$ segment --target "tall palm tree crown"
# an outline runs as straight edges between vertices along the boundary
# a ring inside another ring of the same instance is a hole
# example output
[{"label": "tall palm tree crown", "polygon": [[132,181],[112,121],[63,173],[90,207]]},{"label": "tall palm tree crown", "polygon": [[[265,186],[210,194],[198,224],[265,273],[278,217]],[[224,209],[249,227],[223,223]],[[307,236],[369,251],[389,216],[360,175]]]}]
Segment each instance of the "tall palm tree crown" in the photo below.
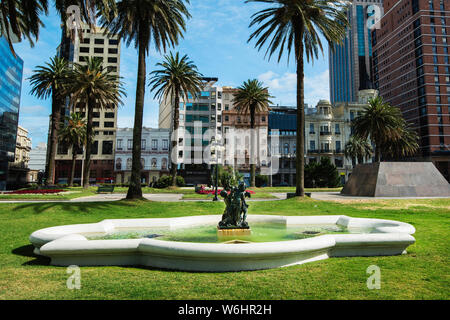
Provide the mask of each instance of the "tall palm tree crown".
[{"label": "tall palm tree crown", "polygon": [[358,159],[358,163],[362,163],[367,159],[371,157],[373,153],[373,149],[371,145],[368,141],[367,139],[363,139],[356,136],[352,136],[345,146],[344,153],[347,158],[354,158]]},{"label": "tall palm tree crown", "polygon": [[126,95],[122,87],[122,83],[117,75],[112,74],[109,70],[103,67],[101,59],[94,57],[89,59],[85,65],[77,64],[74,65],[73,78],[70,85],[70,91],[72,95],[71,99],[72,105],[84,106],[87,111],[87,144],[83,177],[83,187],[89,188],[89,180],[91,149],[93,133],[93,116],[94,108],[103,108],[112,107],[114,108],[122,103],[121,97]]},{"label": "tall palm tree crown", "polygon": [[297,84],[297,137],[296,160],[296,196],[304,196],[304,124],[305,120],[304,109],[304,63],[303,56],[306,55],[307,61],[313,60],[318,57],[319,50],[323,53],[323,47],[320,35],[324,37],[333,50],[333,44],[342,42],[345,37],[346,29],[349,24],[346,13],[349,2],[336,0],[332,1],[322,0],[247,0],[246,3],[255,2],[273,5],[274,6],[262,10],[253,15],[250,27],[258,26],[256,30],[251,34],[248,41],[256,40],[255,47],[259,50],[267,44],[266,56],[270,59],[278,50],[278,62],[286,52],[288,59],[293,50],[296,62]]},{"label": "tall palm tree crown", "polygon": [[51,124],[49,154],[49,160],[46,166],[46,180],[52,184],[54,183],[54,173],[57,139],[57,133],[59,126],[61,115],[61,109],[64,104],[65,97],[67,93],[67,89],[69,81],[71,78],[71,71],[69,68],[68,62],[62,58],[56,57],[50,59],[50,63],[48,63],[44,66],[39,66],[33,71],[33,75],[29,78],[32,90],[29,92],[41,99],[46,99],[51,96],[52,100]]},{"label": "tall palm tree crown", "polygon": [[69,177],[68,185],[73,186],[74,175],[75,171],[76,159],[78,152],[81,151],[86,144],[87,140],[87,122],[84,118],[80,113],[72,113],[71,115],[65,117],[65,123],[62,124],[58,133],[59,141],[64,144],[72,147],[72,160],[71,173]]},{"label": "tall palm tree crown", "polygon": [[379,96],[370,100],[368,106],[364,107],[362,114],[353,120],[352,125],[354,129],[355,135],[363,139],[367,139],[370,138],[375,145],[375,160],[380,162],[382,153],[383,145],[386,145],[390,141],[395,141],[401,138],[404,131],[401,130],[406,126],[399,108],[394,107],[383,101],[383,99]]},{"label": "tall palm tree crown", "polygon": [[146,76],[146,63],[145,59],[150,49],[152,43],[158,52],[162,51],[166,52],[167,47],[178,45],[178,40],[186,29],[185,19],[191,18],[185,3],[189,3],[189,0],[124,0],[117,2],[117,14],[102,19],[102,26],[110,32],[119,36],[119,38],[123,38],[128,47],[133,42],[138,51],[138,68],[136,90],[135,117],[133,133],[133,146],[132,169],[130,184],[127,195],[127,199],[142,199],[141,178],[141,148],[143,116]]},{"label": "tall palm tree crown", "polygon": [[267,87],[262,86],[264,84],[256,79],[244,81],[244,84],[238,88],[237,92],[234,96],[233,101],[235,105],[235,109],[240,113],[246,114],[250,114],[251,140],[251,149],[250,174],[251,187],[255,187],[256,166],[254,154],[255,148],[255,133],[253,129],[255,129],[255,113],[268,111],[271,97]]},{"label": "tall palm tree crown", "polygon": [[[202,74],[198,72],[195,64],[185,55],[180,58],[178,51],[174,56],[171,51],[170,54],[165,56],[163,62],[155,65],[160,68],[149,73],[151,77],[150,81],[151,91],[155,91],[155,98],[168,101],[173,102],[172,112],[173,118],[171,129],[172,142],[171,146],[170,155],[176,149],[178,141],[177,137],[172,136],[176,133],[179,127],[179,113],[180,97],[186,102],[189,93],[195,95],[202,90]],[[172,182],[172,186],[176,186],[176,180],[177,168],[176,159],[172,159],[171,170]]]},{"label": "tall palm tree crown", "polygon": [[40,18],[41,13],[48,14],[48,0],[36,0],[32,1],[28,0],[0,0],[0,37],[5,37],[8,42],[11,51],[15,54],[12,43],[15,35],[20,42],[23,36],[28,39],[32,47],[34,45],[33,38],[38,40],[40,27],[44,25],[43,24]]}]

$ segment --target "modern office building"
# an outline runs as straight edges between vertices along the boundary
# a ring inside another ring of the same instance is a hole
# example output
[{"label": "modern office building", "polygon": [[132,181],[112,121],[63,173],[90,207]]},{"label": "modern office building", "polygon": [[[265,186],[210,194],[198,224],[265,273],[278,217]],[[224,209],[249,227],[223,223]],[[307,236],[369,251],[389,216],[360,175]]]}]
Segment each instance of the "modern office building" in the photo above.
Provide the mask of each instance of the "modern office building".
[{"label": "modern office building", "polygon": [[41,143],[36,147],[32,148],[30,152],[29,153],[29,160],[28,167],[31,169],[29,170],[45,171],[45,167],[47,150],[47,146],[45,143]]},{"label": "modern office building", "polygon": [[8,172],[8,163],[15,161],[15,154],[20,102],[23,71],[23,61],[18,55],[14,56],[10,50],[8,43],[4,38],[0,38],[0,127],[0,190],[4,190],[7,188]]},{"label": "modern office building", "polygon": [[[177,156],[172,158],[172,163],[176,163],[187,184],[209,184],[211,174],[209,160],[205,158],[204,152],[209,145],[211,141],[217,134],[222,135],[222,111],[231,104],[232,95],[226,90],[232,88],[213,86],[219,78],[203,78],[203,89],[196,97],[189,93],[187,101],[181,98],[179,110],[179,130],[178,135],[172,138],[178,140],[177,150],[173,154]],[[159,128],[170,129],[172,125],[173,117],[172,118],[173,103],[169,99],[160,103],[159,114]]]},{"label": "modern office building", "polygon": [[383,11],[383,0],[353,0],[347,15],[351,26],[347,31],[347,35],[341,45],[335,45],[329,50],[330,94],[331,103],[342,102],[358,102],[358,91],[366,89],[373,89],[372,64],[372,43],[370,30],[368,26],[371,25],[372,21],[367,22],[374,13],[373,6],[379,6],[381,14]]},{"label": "modern office building", "polygon": [[[143,127],[142,134],[141,163],[142,167],[141,176],[141,182],[147,184],[157,181],[161,176],[169,174],[170,165],[169,162],[169,129],[156,129]],[[131,177],[132,159],[133,133],[133,128],[118,128],[116,135],[115,166],[115,181],[120,184],[129,183]]]},{"label": "modern office building", "polygon": [[[95,136],[92,151],[90,170],[90,183],[101,182],[112,179],[114,174],[114,146],[116,138],[118,106],[111,104],[108,108],[102,109],[94,108],[94,117],[93,121]],[[67,46],[70,50],[68,55],[71,62],[82,64],[90,57],[100,57],[103,61],[103,66],[116,75],[120,75],[120,42],[117,35],[111,36],[104,35],[104,29],[97,27],[91,29],[86,25],[83,30],[83,40],[76,38],[74,43]],[[67,180],[71,171],[71,166],[72,152],[70,147],[62,144],[58,144],[55,169],[56,173],[55,178],[56,182],[64,183]],[[85,115],[87,113],[83,104],[79,103],[73,110],[65,109],[63,114],[68,115],[72,112],[79,112]],[[75,181],[81,180],[82,155],[80,155],[76,165],[75,176]],[[63,45],[58,48],[61,55]]]},{"label": "modern office building", "polygon": [[381,20],[381,28],[373,31],[372,36],[374,61],[373,68],[375,80],[374,84],[385,101],[400,108],[405,118],[420,135],[420,153],[412,160],[431,161],[450,182],[450,58],[449,54],[450,34],[450,2],[443,0],[384,0],[384,15]]},{"label": "modern office building", "polygon": [[[351,102],[332,104],[326,100],[319,100],[314,112],[310,110],[305,115],[305,159],[307,163],[319,161],[323,157],[328,157],[335,165],[341,177],[341,182],[345,183],[357,163],[357,159],[349,159],[344,156],[344,149],[352,134],[351,129],[351,121],[360,114],[370,98],[377,96],[377,91],[369,89],[358,92],[358,102]],[[278,106],[271,108],[269,115],[269,149],[272,157],[278,157],[279,168],[278,173],[271,177],[271,184],[275,186],[284,184],[295,185],[296,181],[296,140],[297,116],[295,107]],[[273,143],[275,137],[277,144]]]}]

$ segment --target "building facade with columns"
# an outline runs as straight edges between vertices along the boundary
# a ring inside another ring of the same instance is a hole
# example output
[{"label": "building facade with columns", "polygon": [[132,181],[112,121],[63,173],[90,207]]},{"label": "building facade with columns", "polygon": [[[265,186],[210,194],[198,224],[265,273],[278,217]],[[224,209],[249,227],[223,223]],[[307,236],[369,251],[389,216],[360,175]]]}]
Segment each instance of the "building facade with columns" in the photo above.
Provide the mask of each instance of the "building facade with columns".
[{"label": "building facade with columns", "polygon": [[[141,160],[142,169],[141,176],[141,182],[147,184],[154,182],[164,175],[168,175],[170,167],[169,156],[169,129],[156,129],[143,127],[142,131]],[[133,133],[133,128],[118,128],[116,134],[116,144],[114,170],[115,181],[119,184],[125,184],[129,183],[131,177],[132,159]]]},{"label": "building facade with columns", "polygon": [[[357,163],[357,159],[349,159],[345,157],[344,152],[345,146],[352,134],[351,123],[353,119],[360,115],[369,100],[378,94],[376,90],[369,89],[358,92],[358,102],[352,102],[338,103],[333,106],[328,100],[320,100],[314,111],[310,110],[305,114],[305,157],[306,163],[318,161],[323,157],[328,157],[336,166],[343,184],[348,180],[353,168]],[[279,164],[278,173],[272,176],[272,185],[295,185],[296,179],[296,107],[272,107],[269,116],[269,147],[272,157],[277,157]],[[279,140],[276,145],[272,143],[275,137]]]}]

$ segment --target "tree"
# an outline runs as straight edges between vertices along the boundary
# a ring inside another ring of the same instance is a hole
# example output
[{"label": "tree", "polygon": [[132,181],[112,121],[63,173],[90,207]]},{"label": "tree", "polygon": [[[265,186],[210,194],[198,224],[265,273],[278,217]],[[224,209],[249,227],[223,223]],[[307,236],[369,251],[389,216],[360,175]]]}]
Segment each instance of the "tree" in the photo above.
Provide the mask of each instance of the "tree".
[{"label": "tree", "polygon": [[387,103],[379,96],[369,101],[369,105],[365,107],[361,115],[353,120],[352,125],[355,135],[364,140],[369,138],[375,144],[375,160],[380,163],[382,154],[390,154],[395,155],[404,154],[408,154],[415,151],[418,145],[413,143],[414,138],[414,133],[408,128],[406,123],[399,108],[394,107]]},{"label": "tree", "polygon": [[41,99],[46,99],[51,95],[52,100],[51,125],[49,151],[49,158],[46,164],[46,175],[47,181],[54,185],[54,176],[55,160],[57,144],[57,132],[60,125],[61,113],[61,109],[64,104],[67,91],[67,87],[70,77],[70,71],[68,63],[65,59],[57,57],[50,59],[50,63],[46,63],[46,66],[38,66],[36,70],[33,71],[33,75],[29,78],[32,88],[30,93]]},{"label": "tree", "polygon": [[250,36],[249,41],[257,38],[255,46],[260,50],[268,41],[267,53],[270,57],[278,50],[278,63],[287,50],[288,60],[293,48],[294,50],[297,79],[297,116],[296,181],[296,196],[304,196],[304,124],[305,120],[304,109],[304,53],[308,62],[318,57],[319,50],[323,52],[322,42],[319,33],[323,36],[332,50],[334,43],[341,43],[345,36],[348,23],[346,11],[348,3],[343,1],[311,0],[246,0],[246,2],[257,2],[274,4],[274,7],[264,9],[253,15],[250,27],[260,25]]},{"label": "tree", "polygon": [[[157,90],[155,94],[156,99],[173,102],[172,113],[173,119],[171,129],[172,144],[169,153],[170,155],[177,148],[178,138],[173,136],[177,131],[179,127],[179,114],[180,96],[185,102],[188,98],[188,93],[195,95],[201,91],[202,87],[202,75],[197,70],[197,68],[192,61],[191,62],[186,54],[180,59],[178,51],[175,56],[171,53],[165,56],[165,61],[161,63],[157,63],[156,66],[161,68],[150,73],[151,79],[150,83],[152,92]],[[177,165],[176,160],[172,159],[171,173],[172,179],[172,186],[176,186]]]},{"label": "tree", "polygon": [[[132,170],[129,189],[128,188],[127,199],[142,199],[141,178],[141,166],[140,162],[141,154],[141,141],[145,92],[146,72],[146,63],[145,59],[149,51],[152,42],[158,52],[165,51],[169,45],[173,46],[177,44],[179,37],[182,37],[182,33],[186,28],[185,19],[190,18],[190,15],[183,1],[184,0],[122,0],[117,3],[117,14],[112,17],[102,19],[102,25],[114,34],[118,34],[120,38],[124,38],[128,46],[133,41],[138,51],[138,66],[136,90],[135,117],[133,133]],[[188,0],[184,1],[189,4]]]},{"label": "tree", "polygon": [[400,133],[397,139],[385,141],[381,148],[382,158],[385,159],[399,160],[405,157],[412,156],[419,150],[419,146],[418,142],[419,138],[417,133],[408,126],[405,121],[402,126],[398,129]]},{"label": "tree", "polygon": [[321,187],[326,187],[331,188],[340,186],[340,181],[339,174],[335,165],[331,163],[330,158],[326,157],[322,157],[320,162],[311,162],[305,166],[305,185],[312,188]]},{"label": "tree", "polygon": [[117,75],[112,74],[110,71],[102,66],[102,59],[95,57],[88,59],[86,65],[75,64],[69,92],[70,91],[72,95],[71,101],[73,106],[77,105],[87,111],[87,124],[86,133],[87,137],[86,148],[85,163],[83,175],[83,184],[84,188],[89,188],[89,183],[90,163],[92,150],[93,138],[93,113],[95,108],[103,109],[104,108],[115,108],[122,103],[121,97],[126,95],[122,88],[122,83]]},{"label": "tree", "polygon": [[349,140],[345,146],[344,153],[346,157],[351,159],[356,158],[360,164],[364,162],[364,160],[368,159],[372,156],[373,152],[373,149],[371,145],[368,141],[367,139],[362,139],[356,136],[351,136],[350,140]]},{"label": "tree", "polygon": [[251,187],[255,187],[256,166],[255,161],[255,155],[254,155],[256,147],[255,142],[255,113],[264,112],[268,111],[271,96],[269,95],[268,88],[263,86],[262,82],[255,79],[244,82],[243,86],[238,87],[238,90],[234,97],[233,101],[235,105],[235,109],[240,113],[250,115],[251,141],[251,145],[250,149],[251,153],[250,158],[250,181]]},{"label": "tree", "polygon": [[75,174],[76,158],[78,153],[84,149],[82,148],[86,145],[87,137],[87,123],[80,113],[73,113],[69,116],[66,116],[65,119],[66,124],[62,124],[59,131],[59,139],[60,143],[63,143],[72,147],[72,158],[71,173],[69,177],[68,184],[70,187],[73,186],[74,174]]},{"label": "tree", "polygon": [[27,0],[0,0],[0,37],[5,37],[9,45],[11,52],[15,55],[12,43],[15,36],[20,42],[24,36],[29,40],[31,46],[34,46],[33,38],[37,41],[39,37],[39,29],[43,24],[39,16],[43,13],[47,14],[48,10],[48,0],[37,0],[33,1]]}]

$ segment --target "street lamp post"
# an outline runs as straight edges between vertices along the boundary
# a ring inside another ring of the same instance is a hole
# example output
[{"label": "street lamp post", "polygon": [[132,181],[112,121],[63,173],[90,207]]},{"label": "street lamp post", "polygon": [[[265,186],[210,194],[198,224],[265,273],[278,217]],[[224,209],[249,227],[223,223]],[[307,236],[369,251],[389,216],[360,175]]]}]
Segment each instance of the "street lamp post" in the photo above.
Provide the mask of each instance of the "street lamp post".
[{"label": "street lamp post", "polygon": [[220,135],[216,135],[216,136],[212,143],[211,150],[211,164],[214,165],[215,163],[215,180],[214,185],[215,183],[215,189],[213,201],[217,201],[219,200],[218,195],[218,183],[219,173],[218,175],[219,168],[220,154],[223,150],[224,148],[221,143],[221,137]]}]

